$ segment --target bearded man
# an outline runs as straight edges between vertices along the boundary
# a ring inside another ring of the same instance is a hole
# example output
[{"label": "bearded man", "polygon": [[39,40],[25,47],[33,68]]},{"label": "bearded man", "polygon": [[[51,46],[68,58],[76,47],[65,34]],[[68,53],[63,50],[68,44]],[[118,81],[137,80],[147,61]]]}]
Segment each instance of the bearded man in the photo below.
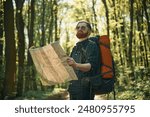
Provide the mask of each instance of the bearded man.
[{"label": "bearded man", "polygon": [[70,56],[67,60],[67,63],[71,66],[72,66],[78,78],[78,80],[74,80],[70,81],[68,90],[70,97],[71,100],[94,100],[94,94],[91,89],[90,85],[90,81],[89,78],[98,74],[99,70],[99,65],[97,64],[99,61],[99,49],[95,42],[91,41],[90,41],[89,37],[92,31],[92,28],[89,22],[85,21],[80,21],[77,23],[76,30],[76,36],[79,40],[73,48],[73,49]]}]

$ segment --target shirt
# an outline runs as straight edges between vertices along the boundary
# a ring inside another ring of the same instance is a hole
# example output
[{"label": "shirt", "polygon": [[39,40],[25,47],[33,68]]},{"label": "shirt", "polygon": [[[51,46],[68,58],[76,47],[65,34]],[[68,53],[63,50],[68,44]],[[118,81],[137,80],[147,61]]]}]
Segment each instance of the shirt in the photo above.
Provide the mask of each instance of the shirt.
[{"label": "shirt", "polygon": [[91,68],[90,71],[86,72],[85,72],[75,69],[74,70],[79,80],[80,79],[81,79],[85,77],[91,77],[97,75],[98,75],[100,66],[100,62],[99,49],[96,43],[95,42],[90,40],[91,39],[86,39],[86,40],[79,42],[74,47],[71,53],[71,57],[78,63],[89,63],[91,64]]}]

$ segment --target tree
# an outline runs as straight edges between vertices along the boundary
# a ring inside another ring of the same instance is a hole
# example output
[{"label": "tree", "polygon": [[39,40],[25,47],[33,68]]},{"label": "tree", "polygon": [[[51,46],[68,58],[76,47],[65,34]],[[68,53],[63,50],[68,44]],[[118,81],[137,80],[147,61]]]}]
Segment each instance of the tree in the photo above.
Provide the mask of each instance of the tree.
[{"label": "tree", "polygon": [[[26,69],[25,84],[25,92],[26,92],[32,89],[35,90],[37,90],[36,80],[35,75],[35,71],[33,67],[33,62],[30,54],[28,50],[27,52],[27,65]],[[34,46],[33,40],[34,38],[34,30],[35,22],[34,24],[35,20],[35,0],[31,0],[31,4],[29,1],[28,5],[29,3],[28,14],[28,21],[27,19],[28,23],[28,27],[27,25],[28,29],[28,40],[29,38],[28,43],[29,41],[28,49],[33,46]],[[29,9],[30,8],[32,9]]]},{"label": "tree", "polygon": [[95,31],[94,33],[97,34],[99,34],[97,26],[97,16],[95,8],[96,0],[92,0],[92,8],[94,20],[94,26],[93,27]]},{"label": "tree", "polygon": [[48,39],[48,43],[53,42],[53,29],[54,23],[53,25],[54,17],[54,7],[53,3],[54,5],[53,0],[50,1],[52,2],[49,2],[49,8],[51,8],[47,11],[49,11],[49,20],[50,18],[49,22],[49,26],[48,31],[49,29],[48,33],[49,31]]},{"label": "tree", "polygon": [[128,58],[129,62],[129,65],[132,65],[132,47],[133,33],[133,14],[134,16],[133,11],[133,6],[134,0],[129,0],[130,2],[130,30],[129,43],[129,47],[128,54],[129,60]]},{"label": "tree", "polygon": [[3,34],[4,28],[3,30],[4,24],[4,19],[3,14],[4,16],[3,4],[2,0],[0,0],[0,77],[1,75],[0,82],[0,99],[1,97],[2,88],[2,84],[4,77],[4,69],[3,65],[4,67],[4,61],[3,63],[4,59],[3,49],[4,45]]},{"label": "tree", "polygon": [[54,14],[54,18],[56,19],[54,19],[55,33],[55,37],[54,37],[56,42],[57,41],[59,40],[58,35],[58,26],[57,22],[58,18],[57,20],[58,15],[57,17],[58,9],[58,7],[57,0],[54,0],[54,7],[55,5]]},{"label": "tree", "polygon": [[5,99],[9,98],[14,97],[15,93],[16,70],[16,50],[15,43],[14,26],[14,12],[12,0],[7,0],[5,1],[4,2],[4,23],[5,39],[5,76],[3,90],[3,95],[2,95],[4,99]]},{"label": "tree", "polygon": [[132,72],[130,73],[132,74],[129,74],[132,78],[134,75],[133,61],[132,56],[133,52],[132,51],[133,47],[132,49],[133,45],[133,21],[134,23],[133,19],[134,13],[134,8],[133,3],[134,5],[134,0],[129,0],[130,4],[130,25],[129,38],[129,43],[128,56],[128,64]]},{"label": "tree", "polygon": [[25,51],[25,43],[24,28],[24,23],[22,14],[23,6],[25,0],[15,0],[16,6],[16,26],[18,33],[17,32],[18,40],[18,75],[17,90],[17,96],[22,96],[23,92],[23,88],[24,80],[23,81],[24,77],[23,79],[24,75],[24,67]]},{"label": "tree", "polygon": [[109,29],[110,31],[109,26],[109,12],[107,4],[107,1],[106,0],[102,0],[103,3],[105,8],[106,16],[107,28],[107,33],[108,37],[110,34]]},{"label": "tree", "polygon": [[46,8],[45,0],[42,0],[42,18],[41,27],[42,33],[41,42],[41,46],[44,46],[46,44],[45,33],[45,6]]},{"label": "tree", "polygon": [[4,23],[3,18],[3,13],[4,15],[3,10],[3,4],[1,0],[0,1],[0,73],[1,71],[2,62],[3,54],[3,38],[2,40],[3,34],[3,21]]},{"label": "tree", "polygon": [[[150,23],[149,19],[150,21],[150,16],[148,14],[147,8],[148,10],[147,5],[148,1],[147,0],[143,0],[142,2],[143,4],[143,8],[145,13],[147,24],[147,31],[148,37],[147,35],[148,41],[148,42],[147,42],[150,47],[150,40],[149,42],[150,37]],[[146,58],[145,62],[145,66],[148,67],[149,66],[148,57],[146,45],[146,41],[144,37],[144,41],[145,55],[145,60]]]}]

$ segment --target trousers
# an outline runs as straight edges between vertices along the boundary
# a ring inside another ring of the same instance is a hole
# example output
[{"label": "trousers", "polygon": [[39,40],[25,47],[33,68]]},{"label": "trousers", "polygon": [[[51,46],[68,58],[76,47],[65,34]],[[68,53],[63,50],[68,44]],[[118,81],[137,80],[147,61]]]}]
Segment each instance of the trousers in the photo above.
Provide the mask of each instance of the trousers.
[{"label": "trousers", "polygon": [[83,79],[79,80],[74,80],[70,81],[70,82],[68,90],[70,98],[70,100],[94,100],[94,94],[91,89],[91,86],[89,80]]}]

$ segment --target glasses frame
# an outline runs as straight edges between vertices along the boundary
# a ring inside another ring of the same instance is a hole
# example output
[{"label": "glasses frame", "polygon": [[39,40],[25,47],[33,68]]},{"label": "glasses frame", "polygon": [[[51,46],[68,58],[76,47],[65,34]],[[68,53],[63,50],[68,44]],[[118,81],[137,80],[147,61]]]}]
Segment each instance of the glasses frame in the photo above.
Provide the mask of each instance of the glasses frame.
[{"label": "glasses frame", "polygon": [[89,28],[86,26],[78,26],[77,25],[76,30],[82,30],[84,31]]}]

